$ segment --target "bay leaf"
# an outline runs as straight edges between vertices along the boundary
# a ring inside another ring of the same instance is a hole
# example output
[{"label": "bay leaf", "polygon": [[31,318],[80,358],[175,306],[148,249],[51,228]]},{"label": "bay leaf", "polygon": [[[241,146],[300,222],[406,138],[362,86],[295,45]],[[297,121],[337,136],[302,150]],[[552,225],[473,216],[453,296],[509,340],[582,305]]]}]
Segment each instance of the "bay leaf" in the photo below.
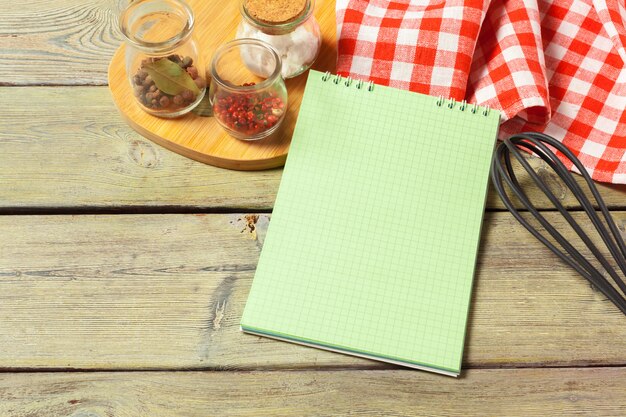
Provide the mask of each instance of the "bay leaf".
[{"label": "bay leaf", "polygon": [[175,95],[180,94],[186,90],[192,91],[195,95],[199,94],[199,89],[193,79],[182,67],[166,58],[162,58],[154,62],[146,64],[144,68],[148,73],[155,83],[156,87],[163,92],[170,95]]}]

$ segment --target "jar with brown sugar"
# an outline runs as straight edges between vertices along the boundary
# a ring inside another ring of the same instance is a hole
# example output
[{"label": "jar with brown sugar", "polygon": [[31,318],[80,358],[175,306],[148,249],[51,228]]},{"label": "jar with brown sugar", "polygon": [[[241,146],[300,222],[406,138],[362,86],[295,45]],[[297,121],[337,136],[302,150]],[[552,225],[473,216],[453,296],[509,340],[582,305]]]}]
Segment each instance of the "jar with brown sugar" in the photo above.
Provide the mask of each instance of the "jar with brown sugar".
[{"label": "jar with brown sugar", "polygon": [[[276,50],[282,61],[282,78],[292,78],[302,73],[311,67],[318,55],[321,45],[321,35],[319,25],[313,14],[314,6],[314,0],[243,0],[240,8],[242,19],[237,31],[236,38],[252,38],[266,42]],[[254,73],[269,76],[273,67],[273,62],[266,62],[260,57],[242,50],[242,57],[246,65]]]}]

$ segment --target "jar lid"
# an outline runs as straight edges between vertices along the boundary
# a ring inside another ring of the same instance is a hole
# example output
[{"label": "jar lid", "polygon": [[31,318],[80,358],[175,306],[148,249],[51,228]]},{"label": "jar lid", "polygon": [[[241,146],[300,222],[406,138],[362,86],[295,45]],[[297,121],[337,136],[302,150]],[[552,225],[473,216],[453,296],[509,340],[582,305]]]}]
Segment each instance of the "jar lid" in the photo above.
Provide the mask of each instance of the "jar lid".
[{"label": "jar lid", "polygon": [[250,16],[257,20],[273,24],[280,24],[289,22],[296,19],[306,11],[307,0],[247,0],[245,6]]}]

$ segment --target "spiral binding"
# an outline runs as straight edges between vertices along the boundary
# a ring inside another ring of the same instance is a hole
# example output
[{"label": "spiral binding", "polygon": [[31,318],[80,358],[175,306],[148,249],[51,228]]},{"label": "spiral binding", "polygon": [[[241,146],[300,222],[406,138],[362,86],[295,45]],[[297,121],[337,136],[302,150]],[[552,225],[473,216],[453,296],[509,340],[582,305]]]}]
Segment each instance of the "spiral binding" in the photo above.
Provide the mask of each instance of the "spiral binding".
[{"label": "spiral binding", "polygon": [[[489,116],[491,109],[489,106],[480,106],[475,103],[470,105],[465,99],[458,104],[459,111],[464,111],[468,110],[474,114],[481,109],[483,116]],[[457,104],[456,100],[453,98],[447,100],[441,95],[436,98],[436,102],[435,102],[438,107],[442,107],[447,101],[447,107],[450,109],[456,108]]]},{"label": "spiral binding", "polygon": [[[447,101],[447,107],[450,109],[454,109],[458,105],[458,110],[463,111],[469,110],[473,114],[480,110],[483,116],[488,116],[491,110],[489,106],[480,106],[475,103],[470,105],[465,99],[459,103],[453,98],[447,100],[442,96],[436,97],[436,105],[441,108]],[[360,90],[367,84],[367,90],[371,92],[374,90],[374,83],[371,81],[367,83],[361,80],[355,80],[351,77],[343,77],[340,75],[333,75],[330,71],[326,71],[321,78],[324,82],[331,80],[336,86],[342,83],[347,87],[349,87],[356,81],[356,88]]]},{"label": "spiral binding", "polygon": [[347,87],[349,87],[356,81],[356,85],[355,85],[357,89],[363,89],[364,85],[367,84],[367,91],[374,91],[374,83],[370,81],[371,82],[365,82],[361,80],[354,80],[352,77],[344,77],[340,75],[333,75],[328,71],[322,75],[321,79],[325,82],[331,80],[336,86],[342,83]]}]

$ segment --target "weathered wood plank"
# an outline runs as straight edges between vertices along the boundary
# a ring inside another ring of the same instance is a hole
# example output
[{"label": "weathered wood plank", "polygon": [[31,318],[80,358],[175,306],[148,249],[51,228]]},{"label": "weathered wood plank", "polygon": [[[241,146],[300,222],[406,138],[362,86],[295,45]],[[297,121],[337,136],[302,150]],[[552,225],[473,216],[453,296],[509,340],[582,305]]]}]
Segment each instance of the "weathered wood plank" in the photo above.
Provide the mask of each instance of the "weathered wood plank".
[{"label": "weathered wood plank", "polygon": [[123,0],[68,0],[56,1],[26,0],[17,2],[3,2],[2,20],[0,18],[0,85],[106,85],[108,64],[114,52],[121,43],[121,36],[117,28],[117,17]]},{"label": "weathered wood plank", "polygon": [[[0,368],[74,368],[137,369],[220,368],[239,369],[329,367],[384,367],[378,363],[242,334],[238,326],[269,220],[267,215],[215,215],[0,216],[3,243],[0,247]],[[526,233],[508,213],[489,213],[486,218],[464,360],[465,367],[487,367],[553,365],[626,365],[626,318],[615,307]],[[626,225],[626,211],[615,214],[623,231]],[[559,228],[564,222],[555,213],[545,214]]]},{"label": "weathered wood plank", "polygon": [[[544,162],[540,159],[526,154],[525,157],[534,170],[547,185],[562,204],[569,209],[580,209],[581,205],[576,198],[560,179],[556,173]],[[533,181],[530,175],[514,161],[514,167],[517,179],[524,189],[530,200],[537,209],[556,209],[550,201],[538,188]],[[608,184],[595,182],[602,198],[609,208],[620,209],[626,209],[626,185],[622,184]],[[494,187],[490,183],[488,198],[486,204],[487,208],[505,209],[504,205],[495,191]],[[589,190],[587,185],[581,176],[574,174],[575,178],[596,208],[598,207]],[[524,208],[514,196],[507,190],[514,204],[518,208]]]},{"label": "weathered wood plank", "polygon": [[234,208],[261,210],[272,209],[282,170],[251,172],[230,171],[195,162],[159,147],[130,129],[119,116],[106,87],[44,88],[0,87],[0,101],[13,104],[3,107],[0,117],[0,208],[5,211],[31,209],[68,208],[72,210],[91,208],[101,209],[132,208],[191,208],[195,210]]},{"label": "weathered wood plank", "polygon": [[459,380],[410,370],[333,371],[290,372],[228,372],[74,373],[0,374],[0,414],[7,417],[46,416],[123,417],[152,416],[248,416],[257,415],[280,416],[486,416],[610,416],[626,415],[626,368],[469,370]]},{"label": "weathered wood plank", "polygon": [[[114,107],[106,87],[49,87],[33,88],[0,88],[0,100],[11,103],[0,114],[0,211],[59,208],[75,210],[90,208],[100,209],[165,208],[200,210],[231,208],[250,210],[263,210],[272,208],[282,171],[238,172],[219,169],[192,161],[166,150],[143,138],[126,126]],[[601,190],[608,204],[613,207],[624,207],[626,203],[626,186],[602,186]],[[541,169],[541,162],[533,158],[532,163],[538,166],[540,173],[550,179],[557,194],[566,206],[577,207],[577,202],[566,189],[561,188],[545,168]],[[503,208],[499,198],[492,192],[489,197],[488,208]],[[537,207],[550,207],[548,200],[530,192],[532,198],[537,201]],[[523,182],[531,181],[527,176],[519,178]]]}]

